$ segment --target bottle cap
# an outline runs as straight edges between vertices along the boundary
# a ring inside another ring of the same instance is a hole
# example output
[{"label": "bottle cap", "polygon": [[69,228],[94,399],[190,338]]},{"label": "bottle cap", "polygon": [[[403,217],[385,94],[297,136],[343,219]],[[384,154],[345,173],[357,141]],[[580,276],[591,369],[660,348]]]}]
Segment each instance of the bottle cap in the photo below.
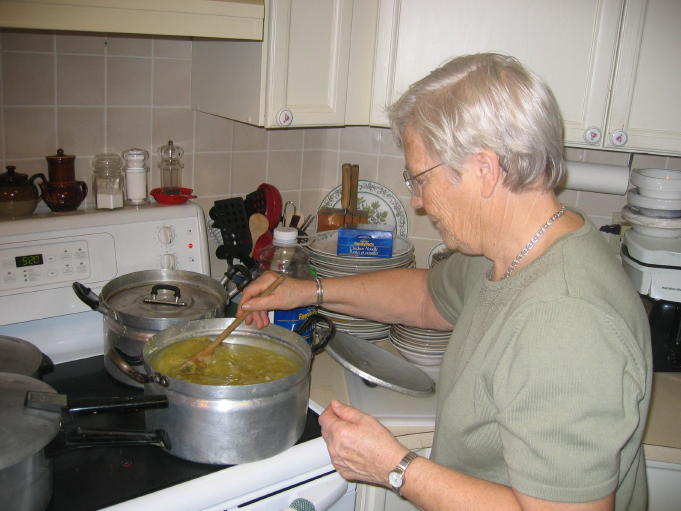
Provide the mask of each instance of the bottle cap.
[{"label": "bottle cap", "polygon": [[273,240],[275,243],[279,243],[283,245],[296,245],[297,243],[298,230],[296,228],[280,226],[274,229],[274,238]]}]

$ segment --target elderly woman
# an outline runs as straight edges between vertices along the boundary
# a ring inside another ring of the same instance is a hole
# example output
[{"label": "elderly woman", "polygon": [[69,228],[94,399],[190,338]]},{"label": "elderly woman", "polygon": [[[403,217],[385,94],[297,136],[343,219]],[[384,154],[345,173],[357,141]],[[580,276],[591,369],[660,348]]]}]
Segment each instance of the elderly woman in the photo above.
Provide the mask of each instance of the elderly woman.
[{"label": "elderly woman", "polygon": [[375,419],[341,403],[332,402],[319,419],[334,466],[345,478],[388,486],[422,509],[641,510],[646,508],[647,489],[641,440],[649,402],[652,375],[648,323],[640,300],[602,236],[582,214],[559,203],[554,190],[563,177],[561,117],[549,88],[512,58],[492,53],[457,57],[412,86],[391,109],[391,124],[405,155],[404,181],[412,194],[412,207],[423,208],[449,248],[458,252],[431,270],[401,269],[323,280],[321,290],[314,283],[289,279],[269,297],[254,298],[274,277],[267,273],[245,290],[240,311],[255,311],[252,317],[259,327],[268,322],[264,311],[313,304],[322,292],[325,308],[388,323],[399,323],[437,329],[455,327],[440,371],[436,427],[431,459],[413,456]]}]

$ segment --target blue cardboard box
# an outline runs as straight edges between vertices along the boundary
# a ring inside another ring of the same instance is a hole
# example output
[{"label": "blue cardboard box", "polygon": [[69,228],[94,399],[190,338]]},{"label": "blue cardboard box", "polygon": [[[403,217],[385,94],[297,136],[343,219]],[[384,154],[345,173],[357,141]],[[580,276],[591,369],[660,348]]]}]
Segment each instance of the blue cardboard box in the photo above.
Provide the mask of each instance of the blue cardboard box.
[{"label": "blue cardboard box", "polygon": [[395,234],[395,230],[394,226],[384,225],[362,224],[358,224],[339,228],[338,233],[337,255],[346,255],[363,257],[387,258],[392,257],[393,245],[393,241]]}]

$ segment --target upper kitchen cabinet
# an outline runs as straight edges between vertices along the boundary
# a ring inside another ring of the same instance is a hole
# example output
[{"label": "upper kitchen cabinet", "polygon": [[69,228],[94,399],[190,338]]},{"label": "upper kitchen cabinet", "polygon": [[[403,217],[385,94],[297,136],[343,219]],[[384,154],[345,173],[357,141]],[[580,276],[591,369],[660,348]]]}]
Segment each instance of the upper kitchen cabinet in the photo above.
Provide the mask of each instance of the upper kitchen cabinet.
[{"label": "upper kitchen cabinet", "polygon": [[[248,123],[268,127],[323,126],[347,124],[347,103],[349,92],[351,53],[358,64],[353,66],[353,74],[365,76],[365,91],[370,82],[377,3],[359,0],[271,0],[266,3],[265,25],[266,29],[262,43],[234,41],[195,41],[193,45],[192,66],[192,103],[198,110]],[[356,36],[360,42],[365,39],[371,48],[370,52],[351,52],[351,39]],[[360,103],[365,99],[364,124],[368,124],[369,94],[355,96]],[[353,7],[370,15],[353,24]],[[373,3],[374,11],[366,8]]]},{"label": "upper kitchen cabinet", "polygon": [[264,0],[48,0],[0,0],[0,27],[11,28],[141,34],[171,36],[183,36],[256,40],[263,40]]},{"label": "upper kitchen cabinet", "polygon": [[676,63],[681,52],[681,32],[678,28],[681,17],[681,3],[677,0],[531,0],[480,0],[473,2],[462,0],[380,0],[370,121],[374,125],[388,125],[385,107],[400,97],[409,85],[454,56],[469,53],[492,51],[513,55],[545,79],[557,98],[564,120],[566,145],[570,146],[681,155],[681,96],[678,92],[681,69]]},{"label": "upper kitchen cabinet", "polygon": [[681,60],[681,0],[626,0],[610,104],[604,146],[610,149],[617,148],[628,151],[649,152],[664,154],[681,155]]}]

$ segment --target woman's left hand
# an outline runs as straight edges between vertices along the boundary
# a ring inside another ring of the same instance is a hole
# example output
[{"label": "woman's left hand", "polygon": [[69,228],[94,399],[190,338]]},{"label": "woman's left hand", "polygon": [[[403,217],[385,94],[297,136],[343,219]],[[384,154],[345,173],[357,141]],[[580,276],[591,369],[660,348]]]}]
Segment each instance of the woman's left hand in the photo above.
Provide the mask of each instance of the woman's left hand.
[{"label": "woman's left hand", "polygon": [[331,401],[319,419],[323,436],[330,454],[332,463],[341,476],[348,480],[357,480],[387,486],[387,474],[396,466],[409,450],[399,443],[388,430],[373,417],[336,401]]}]

